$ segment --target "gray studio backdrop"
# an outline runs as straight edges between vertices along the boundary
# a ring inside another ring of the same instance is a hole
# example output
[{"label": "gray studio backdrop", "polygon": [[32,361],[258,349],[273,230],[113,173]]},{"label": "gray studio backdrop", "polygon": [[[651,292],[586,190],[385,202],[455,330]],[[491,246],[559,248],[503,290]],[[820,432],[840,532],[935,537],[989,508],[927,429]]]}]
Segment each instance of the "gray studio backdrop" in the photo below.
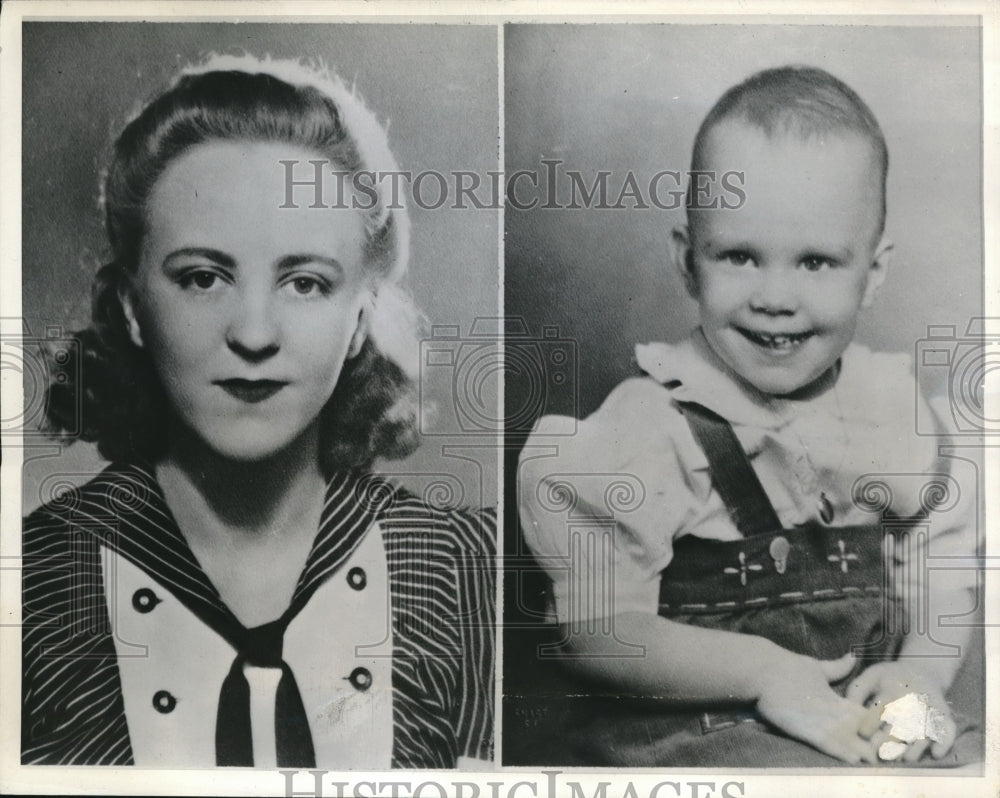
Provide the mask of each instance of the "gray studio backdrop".
[{"label": "gray studio backdrop", "polygon": [[[165,86],[180,67],[213,52],[322,59],[360,92],[381,120],[389,123],[390,143],[402,170],[471,171],[483,174],[498,168],[498,106],[497,31],[495,26],[151,23],[25,23],[23,39],[23,316],[31,333],[40,336],[53,324],[73,331],[88,323],[90,279],[108,253],[98,205],[100,174],[108,159],[111,141],[134,110]],[[437,210],[412,208],[411,287],[430,323],[457,327],[459,337],[466,335],[477,317],[497,316],[499,211],[455,208],[450,200]],[[454,382],[447,368],[438,368],[427,378],[423,393],[439,410],[430,430],[449,434],[430,436],[410,460],[391,466],[405,483],[444,504],[494,504],[496,500],[495,439],[483,433],[483,413],[471,433],[452,419]],[[103,467],[92,446],[77,444],[71,447],[33,446],[26,450],[24,497],[26,513],[67,483],[84,481]],[[495,400],[495,382],[487,380],[476,400],[488,409]],[[433,204],[437,184],[428,180],[426,204]],[[457,348],[459,344],[450,339],[443,346]]]},{"label": "gray studio backdrop", "polygon": [[[861,25],[517,25],[505,28],[505,140],[507,173],[523,168],[546,175],[543,159],[563,161],[561,169],[581,171],[589,186],[599,170],[611,171],[612,204],[628,170],[637,174],[642,188],[658,170],[688,170],[694,134],[705,113],[727,88],[762,68],[794,63],[823,67],[850,84],[870,106],[883,127],[890,153],[887,232],[896,244],[890,274],[873,308],[863,313],[857,338],[874,349],[912,352],[930,325],[955,325],[962,335],[971,317],[982,316],[981,91],[980,32],[972,19],[967,26],[925,27],[916,20],[899,25],[868,25]],[[580,377],[574,394],[553,390],[543,411],[585,415],[593,411],[615,384],[634,372],[632,350],[635,342],[680,340],[695,323],[695,309],[667,259],[671,227],[684,221],[683,210],[506,210],[506,310],[524,317],[530,334],[541,335],[543,324],[577,346]],[[532,405],[531,398],[507,391],[508,408]],[[526,181],[521,180],[523,201],[533,197]],[[671,185],[662,183],[663,200]]]}]

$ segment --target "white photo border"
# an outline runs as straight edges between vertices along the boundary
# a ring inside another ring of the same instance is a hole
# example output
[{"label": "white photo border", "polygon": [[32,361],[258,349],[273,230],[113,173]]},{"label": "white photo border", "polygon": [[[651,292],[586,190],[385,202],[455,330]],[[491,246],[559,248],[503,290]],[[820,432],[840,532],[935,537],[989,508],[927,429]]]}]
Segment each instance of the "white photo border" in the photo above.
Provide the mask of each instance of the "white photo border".
[{"label": "white photo border", "polygon": [[[750,798],[778,795],[842,796],[915,795],[996,796],[1000,790],[1000,565],[996,518],[1000,518],[1000,493],[987,491],[986,652],[986,759],[984,776],[949,775],[922,771],[874,774],[860,769],[798,772],[645,771],[551,768],[533,771],[495,766],[493,772],[443,772],[321,773],[319,793],[313,776],[304,770],[291,777],[278,772],[215,770],[186,771],[99,767],[20,766],[20,581],[18,577],[21,455],[17,447],[5,448],[2,465],[3,502],[0,511],[0,605],[3,609],[0,645],[0,787],[4,793],[76,793],[218,795],[458,795],[467,798],[553,798],[564,795],[678,796]],[[17,318],[21,312],[21,117],[21,65],[20,28],[22,21],[89,20],[207,21],[464,23],[497,26],[501,57],[500,110],[502,126],[502,42],[504,22],[555,24],[566,22],[668,22],[676,24],[735,21],[745,24],[968,24],[973,17],[982,25],[983,57],[984,292],[987,318],[1000,316],[1000,145],[1000,5],[960,0],[945,7],[936,2],[756,2],[737,0],[698,2],[482,2],[343,2],[335,5],[313,2],[62,2],[10,0],[0,15],[0,88],[5,110],[0,134],[0,265],[0,318]],[[20,408],[24,402],[19,375],[0,375],[0,397],[5,408]],[[988,444],[984,485],[1000,485],[1000,447]],[[989,418],[1000,417],[1000,389],[993,374],[985,392]],[[501,245],[499,266],[502,284],[503,250]],[[497,701],[503,692],[498,678]]]}]

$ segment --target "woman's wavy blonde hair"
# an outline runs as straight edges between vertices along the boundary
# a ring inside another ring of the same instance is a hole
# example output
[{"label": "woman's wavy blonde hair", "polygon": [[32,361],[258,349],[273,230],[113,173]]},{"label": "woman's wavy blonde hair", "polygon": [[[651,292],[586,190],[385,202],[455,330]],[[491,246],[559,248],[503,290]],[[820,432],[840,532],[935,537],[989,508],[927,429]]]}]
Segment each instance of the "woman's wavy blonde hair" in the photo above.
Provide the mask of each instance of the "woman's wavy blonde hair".
[{"label": "woman's wavy blonde hair", "polygon": [[[101,194],[113,259],[97,271],[93,289],[91,326],[77,334],[79,364],[62,364],[61,373],[79,374],[78,380],[49,385],[47,411],[50,430],[56,434],[79,428],[78,438],[96,442],[101,455],[109,460],[154,462],[166,452],[168,401],[147,354],[130,340],[120,294],[138,267],[145,227],[147,202],[155,184],[170,163],[191,148],[205,142],[223,140],[281,142],[313,150],[351,174],[398,172],[384,128],[358,95],[324,67],[295,61],[214,54],[202,63],[183,69],[168,89],[151,101],[127,124],[116,142]],[[402,283],[409,261],[409,219],[406,209],[393,202],[382,179],[371,183],[375,195],[370,207],[362,208],[366,236],[364,256],[375,288],[367,339],[360,353],[344,365],[337,387],[321,414],[321,452],[325,469],[366,468],[377,458],[399,458],[414,450],[417,442],[417,388],[419,314]]]}]

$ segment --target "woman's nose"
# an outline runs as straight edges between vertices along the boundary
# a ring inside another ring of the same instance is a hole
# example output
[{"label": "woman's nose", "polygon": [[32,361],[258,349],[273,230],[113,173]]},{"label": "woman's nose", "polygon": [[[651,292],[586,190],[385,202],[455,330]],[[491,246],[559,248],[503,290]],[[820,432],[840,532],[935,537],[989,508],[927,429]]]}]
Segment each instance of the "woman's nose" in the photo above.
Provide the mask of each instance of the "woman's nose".
[{"label": "woman's nose", "polygon": [[750,298],[750,306],[754,311],[770,315],[793,315],[798,309],[798,301],[795,283],[794,274],[782,269],[770,268],[759,269],[759,275]]},{"label": "woman's nose", "polygon": [[279,324],[269,291],[251,288],[241,292],[239,301],[234,305],[227,331],[226,340],[230,349],[246,360],[256,362],[266,359],[276,353],[280,348]]}]

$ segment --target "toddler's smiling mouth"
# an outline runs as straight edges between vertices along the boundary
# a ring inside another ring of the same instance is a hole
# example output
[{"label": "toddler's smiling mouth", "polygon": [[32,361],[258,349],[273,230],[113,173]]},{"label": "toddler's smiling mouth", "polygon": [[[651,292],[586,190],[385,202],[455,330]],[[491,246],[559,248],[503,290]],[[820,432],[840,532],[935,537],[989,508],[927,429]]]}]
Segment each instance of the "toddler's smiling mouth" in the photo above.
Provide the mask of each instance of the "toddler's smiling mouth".
[{"label": "toddler's smiling mouth", "polygon": [[756,331],[739,327],[735,327],[739,333],[757,346],[776,352],[791,352],[814,335],[814,331],[809,331],[794,333],[771,333]]}]

